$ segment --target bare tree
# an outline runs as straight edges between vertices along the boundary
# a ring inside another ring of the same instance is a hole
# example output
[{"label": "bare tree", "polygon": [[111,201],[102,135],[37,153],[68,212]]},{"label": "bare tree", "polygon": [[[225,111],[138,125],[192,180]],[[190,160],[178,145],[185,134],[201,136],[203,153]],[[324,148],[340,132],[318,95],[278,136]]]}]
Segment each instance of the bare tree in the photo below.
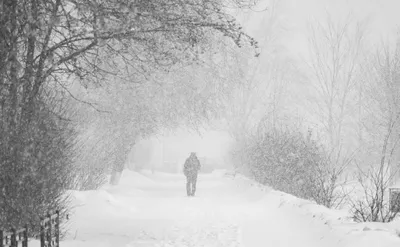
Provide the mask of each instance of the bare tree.
[{"label": "bare tree", "polygon": [[378,167],[370,166],[368,170],[360,167],[358,169],[357,180],[361,194],[351,195],[353,196],[349,200],[352,214],[355,221],[360,222],[389,222],[393,220],[399,212],[395,211],[391,211],[390,208],[389,196],[388,190],[396,174],[390,168],[390,164],[385,163],[385,158],[391,158],[389,157],[383,156],[381,162]]},{"label": "bare tree", "polygon": [[260,50],[262,53],[257,59],[250,55],[249,49],[243,49],[239,51],[230,52],[230,56],[226,62],[227,66],[233,68],[227,75],[231,82],[233,91],[231,97],[227,102],[228,106],[226,117],[230,132],[239,142],[244,140],[246,132],[255,127],[262,116],[265,116],[265,111],[270,111],[274,115],[272,119],[277,120],[279,114],[284,92],[290,76],[293,71],[293,65],[285,55],[283,55],[284,49],[279,42],[285,29],[279,19],[283,9],[278,1],[271,1],[267,10],[258,15],[255,13],[247,14],[244,18],[244,22],[254,23],[255,21],[259,22],[259,28],[255,31],[260,44]]},{"label": "bare tree", "polygon": [[367,147],[371,154],[368,158],[371,161],[368,170],[360,166],[358,173],[358,182],[364,194],[359,198],[352,200],[353,213],[356,220],[361,221],[381,221],[385,222],[390,221],[396,216],[396,212],[390,212],[388,202],[388,188],[398,181],[399,171],[399,155],[398,151],[400,139],[400,87],[397,82],[400,77],[400,45],[398,41],[393,48],[386,44],[368,59],[365,72],[367,77],[364,92],[363,126],[365,139],[371,144]]},{"label": "bare tree", "polygon": [[310,25],[310,29],[309,44],[310,48],[309,53],[310,61],[309,66],[311,70],[312,85],[318,96],[315,103],[317,110],[315,111],[318,115],[328,138],[330,147],[337,152],[343,147],[343,136],[346,127],[345,122],[351,115],[350,106],[353,104],[352,99],[357,80],[362,52],[364,36],[364,26],[360,23],[353,23],[349,17],[342,23],[336,23],[329,15],[323,23],[313,21]]}]

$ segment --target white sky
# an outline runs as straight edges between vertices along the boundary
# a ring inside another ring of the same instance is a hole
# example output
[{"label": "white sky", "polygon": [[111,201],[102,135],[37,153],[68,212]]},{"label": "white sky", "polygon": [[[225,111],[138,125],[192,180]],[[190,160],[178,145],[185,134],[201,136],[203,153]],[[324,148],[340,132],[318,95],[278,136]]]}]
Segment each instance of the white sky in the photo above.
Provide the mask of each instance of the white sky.
[{"label": "white sky", "polygon": [[[374,42],[394,36],[400,24],[400,0],[300,0],[259,0],[259,7],[255,10],[261,10],[267,7],[270,12],[274,9],[273,6],[279,6],[275,8],[281,24],[283,22],[287,30],[283,41],[289,50],[293,55],[304,54],[307,50],[306,38],[307,36],[307,23],[311,20],[318,20],[323,21],[326,17],[327,12],[331,15],[334,20],[342,20],[350,14],[354,21],[363,21],[367,22],[368,40]],[[265,24],[261,24],[262,18],[267,14],[264,12],[251,12],[251,20],[243,23],[246,29],[252,36],[257,38],[263,31]]]},{"label": "white sky", "polygon": [[311,0],[283,0],[281,1],[286,8],[284,8],[285,18],[291,27],[290,34],[291,39],[286,40],[290,50],[301,53],[307,50],[307,46],[305,42],[307,21],[313,19],[319,20],[323,21],[326,16],[326,12],[330,13],[335,20],[343,19],[351,13],[354,20],[363,21],[368,21],[367,28],[369,34],[368,39],[373,42],[381,40],[385,40],[389,37],[393,37],[396,33],[397,29],[400,25],[400,0]]}]

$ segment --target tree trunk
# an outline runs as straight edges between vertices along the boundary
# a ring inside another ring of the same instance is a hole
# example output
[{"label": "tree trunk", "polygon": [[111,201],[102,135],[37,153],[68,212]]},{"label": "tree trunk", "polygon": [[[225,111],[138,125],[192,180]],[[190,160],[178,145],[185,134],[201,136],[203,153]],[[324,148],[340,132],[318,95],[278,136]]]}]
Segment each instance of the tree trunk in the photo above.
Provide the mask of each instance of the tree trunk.
[{"label": "tree trunk", "polygon": [[122,175],[123,169],[121,170],[113,169],[112,172],[110,179],[110,184],[114,186],[119,184],[120,179]]},{"label": "tree trunk", "polygon": [[112,173],[110,179],[110,184],[114,186],[119,184],[123,171],[125,168],[126,161],[128,157],[128,155],[135,143],[131,143],[126,145],[120,149],[121,151],[116,150],[116,155],[115,160],[116,158],[114,165],[112,169]]}]

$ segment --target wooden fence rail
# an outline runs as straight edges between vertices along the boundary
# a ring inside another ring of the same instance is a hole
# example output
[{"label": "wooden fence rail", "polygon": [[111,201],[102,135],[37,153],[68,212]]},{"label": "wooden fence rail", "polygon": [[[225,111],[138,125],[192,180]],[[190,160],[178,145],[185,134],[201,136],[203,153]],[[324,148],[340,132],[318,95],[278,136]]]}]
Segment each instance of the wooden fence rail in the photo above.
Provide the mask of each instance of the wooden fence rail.
[{"label": "wooden fence rail", "polygon": [[41,233],[40,237],[41,247],[59,247],[59,238],[60,234],[59,229],[59,211],[56,211],[56,213],[52,215],[48,214],[47,217],[41,220]]},{"label": "wooden fence rail", "polygon": [[21,228],[17,230],[15,229],[11,229],[10,231],[6,231],[0,230],[0,247],[17,247],[21,246],[24,247],[28,247],[28,227],[26,226],[23,228]]},{"label": "wooden fence rail", "polygon": [[394,213],[399,213],[400,211],[400,188],[389,188],[389,210]]},{"label": "wooden fence rail", "polygon": [[[40,224],[40,247],[59,247],[59,240],[60,234],[59,225],[60,227],[59,220],[59,211],[55,211],[57,212],[53,214],[48,213],[46,217],[41,219]],[[25,227],[21,228],[17,230],[13,228],[13,229],[7,231],[0,229],[0,247],[28,247],[28,228],[26,224]]]}]

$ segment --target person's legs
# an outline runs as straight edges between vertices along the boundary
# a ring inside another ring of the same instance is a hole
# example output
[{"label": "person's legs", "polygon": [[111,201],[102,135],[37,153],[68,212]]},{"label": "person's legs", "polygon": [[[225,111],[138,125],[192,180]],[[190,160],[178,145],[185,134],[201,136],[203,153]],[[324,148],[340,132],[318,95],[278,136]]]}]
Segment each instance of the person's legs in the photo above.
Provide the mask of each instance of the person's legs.
[{"label": "person's legs", "polygon": [[186,184],[187,196],[190,196],[191,194],[191,183],[190,185],[191,181],[190,176],[188,175],[186,176],[187,182]]},{"label": "person's legs", "polygon": [[197,176],[197,174],[193,174],[192,181],[192,188],[191,195],[194,196],[196,191]]}]

